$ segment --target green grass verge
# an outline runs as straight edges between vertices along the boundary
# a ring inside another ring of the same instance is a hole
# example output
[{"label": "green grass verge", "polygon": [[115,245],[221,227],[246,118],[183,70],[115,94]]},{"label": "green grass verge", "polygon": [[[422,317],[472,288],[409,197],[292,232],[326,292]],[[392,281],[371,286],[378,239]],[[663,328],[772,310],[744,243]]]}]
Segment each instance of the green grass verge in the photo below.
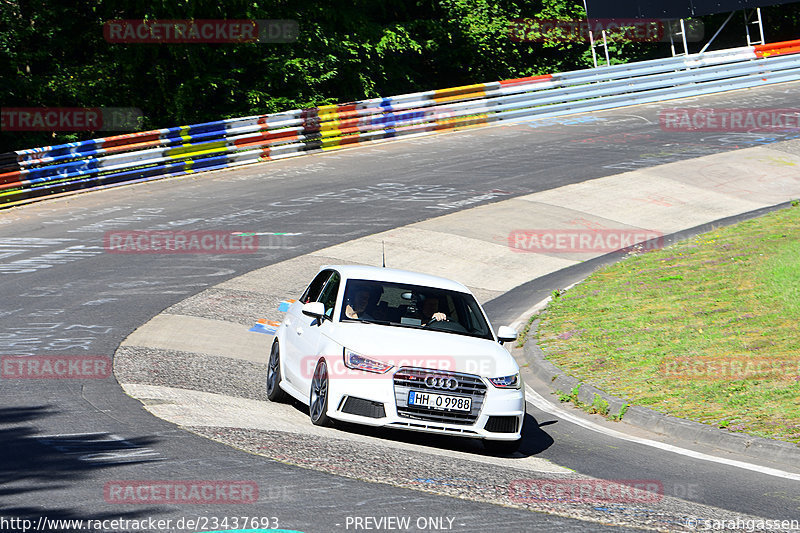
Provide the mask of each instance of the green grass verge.
[{"label": "green grass verge", "polygon": [[571,375],[629,401],[630,405],[642,405],[657,411],[735,431],[800,443],[800,208],[794,207],[705,234],[658,251],[637,255],[599,271],[574,288],[553,300],[541,318],[536,337],[549,360]]}]

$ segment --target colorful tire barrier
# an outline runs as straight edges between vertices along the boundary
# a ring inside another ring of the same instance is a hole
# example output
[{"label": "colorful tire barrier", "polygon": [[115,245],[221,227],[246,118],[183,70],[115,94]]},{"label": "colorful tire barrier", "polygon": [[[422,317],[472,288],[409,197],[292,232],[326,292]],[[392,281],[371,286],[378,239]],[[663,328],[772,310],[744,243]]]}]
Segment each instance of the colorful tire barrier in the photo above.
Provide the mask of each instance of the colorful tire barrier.
[{"label": "colorful tire barrier", "polygon": [[800,54],[800,40],[554,74],[507,80],[320,107],[128,134],[0,154],[0,207],[8,207],[59,194],[237,166],[413,135],[421,135],[500,122],[513,122],[653,102],[800,79]]}]

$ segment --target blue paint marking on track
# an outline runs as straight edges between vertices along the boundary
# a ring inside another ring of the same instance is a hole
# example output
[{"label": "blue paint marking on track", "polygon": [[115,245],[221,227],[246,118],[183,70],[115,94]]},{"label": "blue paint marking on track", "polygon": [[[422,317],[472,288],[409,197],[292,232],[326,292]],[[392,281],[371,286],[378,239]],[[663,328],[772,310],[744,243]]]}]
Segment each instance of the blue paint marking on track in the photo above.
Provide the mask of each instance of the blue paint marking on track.
[{"label": "blue paint marking on track", "polygon": [[251,332],[262,333],[274,336],[278,328],[268,325],[258,323],[248,330]]},{"label": "blue paint marking on track", "polygon": [[[269,321],[265,319],[259,319],[259,321],[251,328],[247,331],[261,333],[271,335],[275,335],[277,329],[280,325],[280,322],[274,321]],[[294,301],[295,300],[284,300],[279,303],[278,310],[280,312],[287,312]]]}]

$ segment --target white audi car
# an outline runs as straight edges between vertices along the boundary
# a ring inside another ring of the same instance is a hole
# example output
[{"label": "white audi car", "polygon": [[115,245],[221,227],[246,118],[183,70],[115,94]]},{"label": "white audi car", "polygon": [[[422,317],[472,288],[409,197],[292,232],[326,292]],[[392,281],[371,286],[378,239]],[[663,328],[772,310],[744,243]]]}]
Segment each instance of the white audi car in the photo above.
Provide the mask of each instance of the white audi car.
[{"label": "white audi car", "polygon": [[394,269],[363,266],[326,266],[321,269],[297,302],[292,304],[276,333],[268,361],[267,398],[278,402],[287,394],[308,405],[312,423],[327,426],[332,420],[481,439],[491,451],[510,452],[518,449],[525,412],[524,390],[517,363],[501,343],[516,340],[515,330],[502,326],[495,335],[480,305],[466,287],[449,279]]}]

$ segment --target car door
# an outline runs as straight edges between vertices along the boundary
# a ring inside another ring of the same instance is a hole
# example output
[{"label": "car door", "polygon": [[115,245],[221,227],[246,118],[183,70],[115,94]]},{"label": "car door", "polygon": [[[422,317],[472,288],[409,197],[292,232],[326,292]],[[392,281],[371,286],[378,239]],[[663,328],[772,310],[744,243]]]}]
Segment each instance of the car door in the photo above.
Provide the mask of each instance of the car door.
[{"label": "car door", "polygon": [[283,339],[282,351],[283,355],[284,378],[298,389],[302,381],[300,371],[303,357],[308,355],[305,336],[303,336],[313,320],[302,313],[302,308],[305,303],[317,301],[333,271],[329,270],[323,270],[317,274],[296,303],[290,307],[284,320],[286,327],[286,333]]},{"label": "car door", "polygon": [[333,314],[340,283],[340,276],[338,272],[332,270],[327,272],[325,282],[318,295],[314,296],[316,286],[304,299],[306,303],[312,301],[322,302],[325,306],[325,318],[321,320],[316,318],[303,315],[299,305],[297,314],[293,318],[293,323],[288,332],[287,337],[292,339],[292,351],[294,355],[286,364],[287,379],[298,389],[306,395],[310,390],[310,384],[317,361],[318,348],[325,330],[329,329],[332,322]]}]

